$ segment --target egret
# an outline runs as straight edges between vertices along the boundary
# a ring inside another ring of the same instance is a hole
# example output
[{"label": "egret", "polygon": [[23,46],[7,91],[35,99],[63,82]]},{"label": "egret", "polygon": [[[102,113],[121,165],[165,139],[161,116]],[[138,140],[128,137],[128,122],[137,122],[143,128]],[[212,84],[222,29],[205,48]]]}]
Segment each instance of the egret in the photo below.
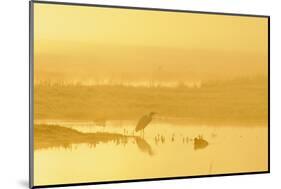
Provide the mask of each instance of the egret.
[{"label": "egret", "polygon": [[148,126],[147,125],[151,122],[153,117],[156,113],[154,112],[152,112],[146,115],[142,116],[138,122],[137,127],[136,125],[135,131],[137,132],[141,130],[143,134],[144,137],[144,128]]}]

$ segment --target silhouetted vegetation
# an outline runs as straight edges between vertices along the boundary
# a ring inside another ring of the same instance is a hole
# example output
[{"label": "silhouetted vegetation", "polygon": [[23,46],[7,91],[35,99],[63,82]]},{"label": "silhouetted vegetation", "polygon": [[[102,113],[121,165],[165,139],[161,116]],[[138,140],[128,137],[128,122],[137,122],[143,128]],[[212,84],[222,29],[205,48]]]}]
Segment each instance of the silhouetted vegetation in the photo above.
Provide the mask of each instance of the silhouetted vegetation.
[{"label": "silhouetted vegetation", "polygon": [[209,121],[214,120],[220,122],[232,122],[237,121],[246,122],[267,122],[268,101],[267,84],[267,78],[263,77],[252,78],[254,79],[243,78],[234,80],[203,83],[200,88],[191,88],[183,86],[175,87],[138,87],[118,85],[109,86],[105,85],[87,86],[78,84],[72,85],[61,85],[57,84],[53,85],[44,84],[36,85],[34,90],[35,110],[35,119],[53,119],[76,120],[110,120],[137,119],[142,115],[148,112],[154,111],[158,112],[160,116],[166,117],[188,118],[199,121]]},{"label": "silhouetted vegetation", "polygon": [[118,143],[122,142],[125,143],[128,138],[128,137],[121,134],[111,133],[104,133],[100,132],[94,133],[82,133],[73,129],[59,126],[57,125],[35,125],[34,128],[34,141],[35,139],[34,148],[37,149],[45,148],[58,147],[68,147],[72,144],[79,143],[87,143],[92,145],[95,146],[100,143],[104,143],[112,141]]},{"label": "silhouetted vegetation", "polygon": [[93,147],[101,143],[105,143],[112,142],[118,145],[121,144],[127,144],[130,138],[137,143],[136,144],[139,150],[150,155],[154,155],[152,149],[148,142],[141,138],[137,136],[126,135],[117,133],[100,132],[92,133],[83,133],[73,129],[64,127],[57,125],[40,125],[34,125],[34,150],[59,147],[67,148],[71,148],[72,144],[81,144],[85,143]]}]

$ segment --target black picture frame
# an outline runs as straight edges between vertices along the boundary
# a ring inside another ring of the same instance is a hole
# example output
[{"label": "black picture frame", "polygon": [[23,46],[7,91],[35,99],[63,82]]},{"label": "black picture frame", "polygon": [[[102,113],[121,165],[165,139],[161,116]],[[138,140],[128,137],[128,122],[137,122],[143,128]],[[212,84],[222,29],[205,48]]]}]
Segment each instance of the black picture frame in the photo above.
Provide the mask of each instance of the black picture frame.
[{"label": "black picture frame", "polygon": [[[237,13],[214,12],[196,11],[186,10],[168,9],[158,8],[136,7],[127,6],[105,5],[99,4],[77,3],[64,2],[48,1],[38,1],[31,0],[29,3],[29,188],[43,188],[77,186],[103,184],[121,183],[130,182],[156,181],[176,179],[183,179],[196,178],[211,177],[232,176],[239,175],[262,174],[270,173],[270,16],[266,15],[243,14]],[[33,92],[34,82],[33,78],[34,74],[33,68],[34,60],[34,29],[33,24],[34,16],[34,12],[33,8],[34,4],[50,4],[55,5],[78,6],[97,7],[108,8],[127,9],[136,10],[155,11],[174,12],[189,13],[202,14],[221,15],[228,16],[251,17],[258,17],[267,19],[268,27],[268,155],[268,170],[264,171],[248,172],[230,173],[218,174],[205,175],[187,176],[165,177],[157,178],[147,178],[141,179],[123,180],[90,182],[82,183],[59,184],[34,186],[33,181],[34,176],[33,173],[33,163],[34,158],[33,155],[34,151],[33,144],[33,130],[34,126],[33,119],[33,109],[34,103]]]}]

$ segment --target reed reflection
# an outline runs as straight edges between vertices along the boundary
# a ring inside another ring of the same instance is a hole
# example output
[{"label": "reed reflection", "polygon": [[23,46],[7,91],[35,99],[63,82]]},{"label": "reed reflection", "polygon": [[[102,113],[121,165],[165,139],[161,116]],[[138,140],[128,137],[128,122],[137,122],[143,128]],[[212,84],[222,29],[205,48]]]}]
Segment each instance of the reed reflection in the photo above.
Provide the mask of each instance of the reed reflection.
[{"label": "reed reflection", "polygon": [[124,146],[130,142],[137,145],[138,149],[142,152],[146,153],[153,156],[153,151],[151,146],[145,139],[138,136],[128,135],[128,132],[124,130],[124,134],[106,132],[84,133],[78,131],[74,129],[64,127],[56,125],[35,125],[34,134],[35,144],[34,148],[36,150],[52,148],[57,148],[61,147],[67,149],[71,149],[73,144],[88,144],[89,147],[94,148],[99,144],[104,143],[108,143],[112,142],[117,145],[124,145]]}]

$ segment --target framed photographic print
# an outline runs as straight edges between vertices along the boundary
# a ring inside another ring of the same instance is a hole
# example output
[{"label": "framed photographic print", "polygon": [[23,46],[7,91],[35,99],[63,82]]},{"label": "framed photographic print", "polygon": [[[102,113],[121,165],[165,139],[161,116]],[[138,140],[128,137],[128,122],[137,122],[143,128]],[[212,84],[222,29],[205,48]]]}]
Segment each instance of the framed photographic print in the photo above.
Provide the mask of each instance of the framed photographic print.
[{"label": "framed photographic print", "polygon": [[30,188],[120,182],[141,181],[211,176],[234,175],[260,173],[269,173],[269,16],[203,12],[176,10],[53,2],[31,1],[30,6]]}]

